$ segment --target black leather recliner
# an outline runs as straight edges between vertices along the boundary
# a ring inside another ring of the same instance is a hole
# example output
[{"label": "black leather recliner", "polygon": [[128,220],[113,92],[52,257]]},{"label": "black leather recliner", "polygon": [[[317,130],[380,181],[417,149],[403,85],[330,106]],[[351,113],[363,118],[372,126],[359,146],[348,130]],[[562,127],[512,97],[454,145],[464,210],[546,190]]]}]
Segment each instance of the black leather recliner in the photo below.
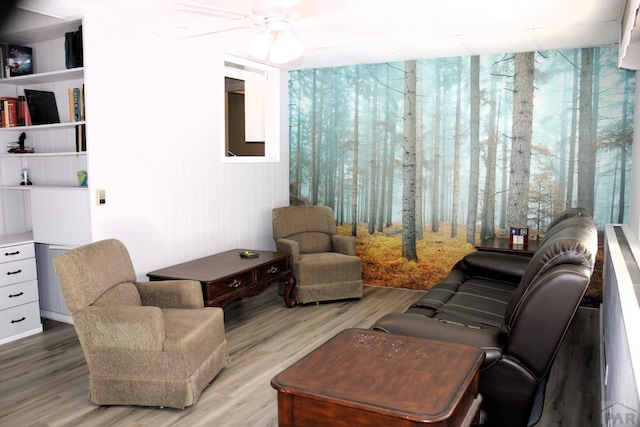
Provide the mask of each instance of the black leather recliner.
[{"label": "black leather recliner", "polygon": [[552,225],[532,258],[499,253],[477,252],[468,255],[455,265],[451,273],[404,313],[388,314],[377,321],[372,328],[392,333],[474,345],[484,348],[486,357],[480,371],[479,390],[483,397],[482,409],[486,412],[489,426],[517,427],[531,425],[537,421],[541,413],[545,384],[555,355],[585,292],[592,274],[597,250],[597,232],[592,219],[588,215],[563,217]]}]

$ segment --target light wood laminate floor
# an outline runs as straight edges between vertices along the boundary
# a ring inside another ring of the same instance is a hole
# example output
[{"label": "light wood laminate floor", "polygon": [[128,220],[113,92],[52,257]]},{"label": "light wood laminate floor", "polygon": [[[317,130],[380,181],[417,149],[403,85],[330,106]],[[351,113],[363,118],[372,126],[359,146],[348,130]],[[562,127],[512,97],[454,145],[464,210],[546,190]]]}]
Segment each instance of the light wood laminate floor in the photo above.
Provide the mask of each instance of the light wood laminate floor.
[{"label": "light wood laminate floor", "polygon": [[[363,299],[310,305],[286,309],[274,286],[262,294],[231,305],[225,309],[225,323],[231,361],[202,394],[197,404],[184,410],[120,406],[112,407],[95,406],[87,400],[88,386],[87,368],[73,326],[46,320],[44,333],[0,346],[0,426],[24,427],[63,426],[165,426],[264,427],[277,426],[277,394],[269,385],[272,377],[343,329],[355,327],[368,328],[385,313],[403,311],[422,294],[417,291],[366,286]],[[597,310],[588,309],[586,313],[581,309],[560,353],[549,381],[545,411],[539,426],[581,426],[598,425],[599,403],[597,332]]]}]

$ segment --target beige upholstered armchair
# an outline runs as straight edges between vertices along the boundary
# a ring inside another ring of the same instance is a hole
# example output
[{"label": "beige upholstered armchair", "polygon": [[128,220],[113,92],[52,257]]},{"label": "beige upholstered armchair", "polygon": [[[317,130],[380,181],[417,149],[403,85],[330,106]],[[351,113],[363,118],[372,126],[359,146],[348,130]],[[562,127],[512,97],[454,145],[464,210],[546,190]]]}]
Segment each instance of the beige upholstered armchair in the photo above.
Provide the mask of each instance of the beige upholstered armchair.
[{"label": "beige upholstered armchair", "polygon": [[183,408],[194,404],[204,389],[227,363],[227,343],[225,337],[223,311],[219,308],[204,308],[201,286],[197,281],[179,281],[137,282],[132,263],[127,250],[119,240],[109,239],[85,245],[58,256],[53,262],[67,305],[71,313],[89,371],[89,395],[92,402],[102,405],[133,405]]},{"label": "beige upholstered armchair", "polygon": [[295,298],[298,303],[304,303],[354,298],[359,298],[363,296],[362,263],[356,252],[355,238],[348,236],[336,235],[336,226],[332,209],[325,206],[291,206],[272,209],[273,235],[278,251],[291,254],[294,276],[297,283],[294,289]]}]

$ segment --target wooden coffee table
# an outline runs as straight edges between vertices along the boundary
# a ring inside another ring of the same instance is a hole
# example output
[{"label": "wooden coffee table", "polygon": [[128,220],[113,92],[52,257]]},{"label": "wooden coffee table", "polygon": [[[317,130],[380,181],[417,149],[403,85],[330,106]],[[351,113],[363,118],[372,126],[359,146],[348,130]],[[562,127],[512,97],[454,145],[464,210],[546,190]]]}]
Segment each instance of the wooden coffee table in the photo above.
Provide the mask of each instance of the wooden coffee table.
[{"label": "wooden coffee table", "polygon": [[376,426],[470,426],[476,420],[482,398],[478,393],[479,368],[484,359],[484,352],[479,348],[466,345],[428,340],[363,329],[346,329],[273,378],[271,384],[278,392],[279,427],[325,425],[335,427]]},{"label": "wooden coffee table", "polygon": [[290,255],[286,253],[266,251],[250,251],[258,254],[258,258],[244,258],[240,256],[241,249],[236,249],[154,271],[147,274],[151,281],[183,279],[200,281],[202,287],[205,306],[212,306],[224,307],[230,303],[243,297],[248,297],[256,295],[262,292],[274,283],[284,282],[284,301],[287,307],[293,307],[296,303],[291,293],[296,284],[291,269]]}]

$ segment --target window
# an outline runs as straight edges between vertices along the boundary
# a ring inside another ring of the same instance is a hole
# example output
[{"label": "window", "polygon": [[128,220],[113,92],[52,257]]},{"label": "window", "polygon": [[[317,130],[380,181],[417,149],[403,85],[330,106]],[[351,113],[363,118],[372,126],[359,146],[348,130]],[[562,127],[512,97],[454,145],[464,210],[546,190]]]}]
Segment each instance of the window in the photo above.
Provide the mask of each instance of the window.
[{"label": "window", "polygon": [[224,60],[224,67],[224,149],[223,161],[228,163],[239,162],[248,162],[279,161],[279,131],[280,127],[279,70],[271,67],[238,58]]}]

